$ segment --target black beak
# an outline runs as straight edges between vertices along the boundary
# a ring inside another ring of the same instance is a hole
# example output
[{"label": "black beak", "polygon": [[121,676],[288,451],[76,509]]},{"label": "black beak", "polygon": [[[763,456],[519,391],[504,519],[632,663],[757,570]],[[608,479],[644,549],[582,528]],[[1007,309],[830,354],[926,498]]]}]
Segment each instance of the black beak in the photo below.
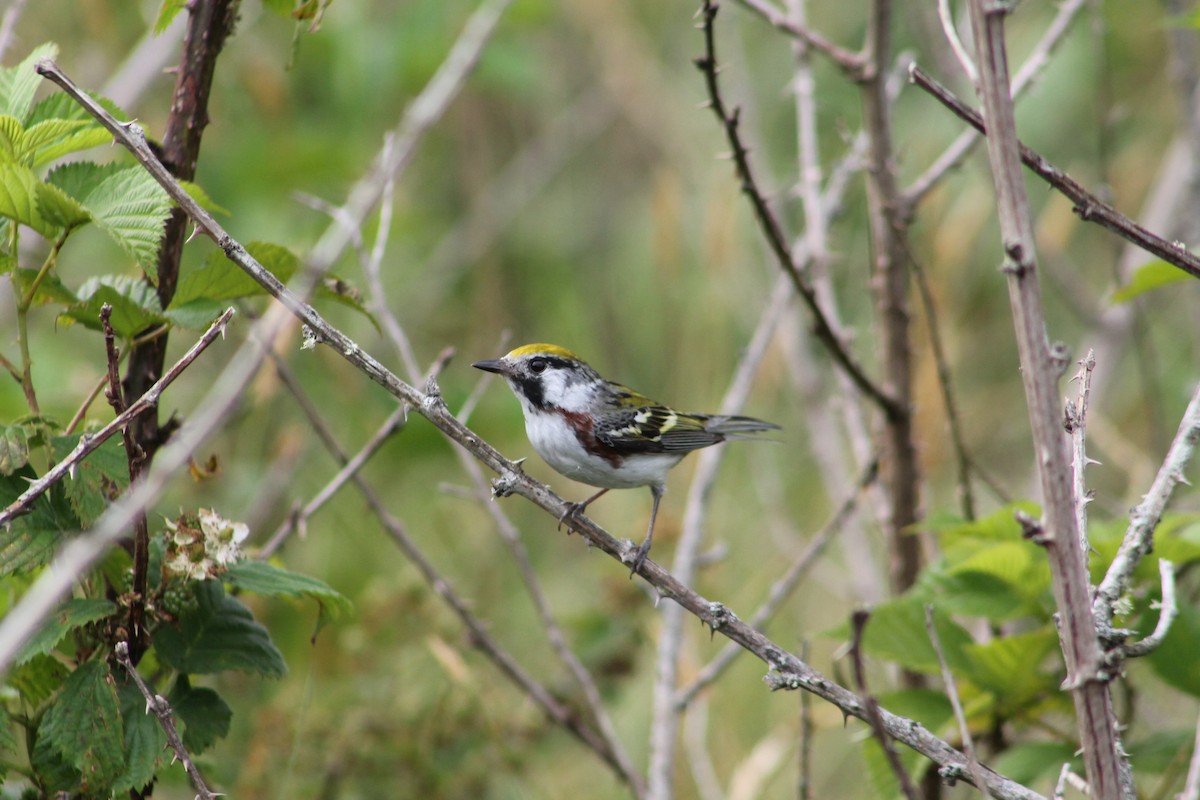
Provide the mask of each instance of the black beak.
[{"label": "black beak", "polygon": [[491,360],[485,360],[476,362],[471,365],[474,367],[486,371],[503,375],[507,374],[507,366],[500,360],[495,359]]}]

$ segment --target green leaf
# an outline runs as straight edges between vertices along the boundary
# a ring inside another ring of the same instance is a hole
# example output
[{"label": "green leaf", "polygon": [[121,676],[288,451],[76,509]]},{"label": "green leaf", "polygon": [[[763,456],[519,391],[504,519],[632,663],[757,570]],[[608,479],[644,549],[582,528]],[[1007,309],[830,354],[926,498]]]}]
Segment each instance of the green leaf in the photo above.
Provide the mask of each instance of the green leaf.
[{"label": "green leaf", "polygon": [[109,600],[98,598],[70,598],[53,611],[43,626],[18,652],[14,663],[21,664],[26,663],[38,655],[49,655],[68,633],[87,624],[110,616],[118,610],[117,605]]},{"label": "green leaf", "polygon": [[346,597],[316,578],[286,570],[258,560],[245,560],[229,568],[224,578],[240,589],[266,596],[285,596],[314,599],[319,605],[317,632],[329,622],[349,614],[353,607]]},{"label": "green leaf", "polygon": [[931,689],[911,689],[880,693],[877,698],[881,706],[898,715],[916,720],[929,730],[936,733],[953,722],[953,709],[945,692]]},{"label": "green leaf", "polygon": [[231,213],[228,209],[216,203],[203,187],[193,182],[180,180],[179,184],[195,202],[207,211],[214,214],[218,213],[228,215]]},{"label": "green leaf", "polygon": [[14,665],[6,679],[6,683],[18,692],[23,701],[32,707],[39,707],[49,699],[63,684],[70,673],[65,665],[51,656],[39,655],[24,663]]},{"label": "green leaf", "polygon": [[[0,754],[10,754],[15,753],[17,746],[17,740],[13,728],[14,724],[5,708],[0,705]],[[8,757],[2,757],[0,761],[0,782],[4,781],[7,771],[7,766],[12,760]]]},{"label": "green leaf", "polygon": [[959,518],[943,518],[935,524],[927,524],[926,528],[937,536],[943,545],[953,544],[961,540],[1021,540],[1021,529],[1015,518],[1016,511],[1020,511],[1036,518],[1041,514],[1040,508],[1036,503],[1021,501],[1000,508],[985,517],[976,520],[966,521]]},{"label": "green leaf", "polygon": [[[170,309],[182,308],[198,300],[221,302],[241,298],[267,294],[265,290],[239,267],[219,251],[211,253],[200,267],[187,269],[182,273]],[[246,247],[249,253],[282,282],[288,282],[300,266],[299,259],[284,247],[264,242],[250,242]]]},{"label": "green leaf", "polygon": [[[1167,684],[1194,697],[1200,697],[1200,659],[1195,658],[1200,649],[1200,608],[1181,602],[1178,614],[1163,643],[1146,658],[1155,673]],[[1147,633],[1157,619],[1157,615],[1152,613],[1146,621]]]},{"label": "green leaf", "polygon": [[0,68],[0,114],[5,114],[15,118],[23,123],[28,119],[36,91],[45,81],[34,69],[36,62],[43,58],[55,58],[58,52],[57,46],[52,43],[45,43],[35,48],[18,66],[7,68]]},{"label": "green leaf", "polygon": [[48,239],[53,239],[60,229],[41,214],[38,205],[38,197],[42,190],[43,185],[29,167],[9,163],[0,165],[0,216],[6,217],[31,228]]},{"label": "green leaf", "polygon": [[[901,666],[915,671],[933,674],[940,673],[940,666],[925,625],[924,603],[918,598],[907,596],[881,603],[873,608],[863,636],[863,649],[872,656],[897,663]],[[956,671],[966,664],[963,648],[972,642],[970,634],[955,622],[944,612],[935,608],[934,619],[943,652],[950,667]]]},{"label": "green leaf", "polygon": [[64,229],[76,228],[92,220],[91,213],[76,200],[54,185],[42,182],[36,185],[36,199],[38,211],[47,224]]},{"label": "green leaf", "polygon": [[117,171],[103,180],[83,201],[83,205],[91,213],[94,223],[105,232],[151,276],[156,274],[158,248],[164,232],[166,220],[172,207],[172,202],[164,189],[141,166],[135,165]]},{"label": "green leaf", "polygon": [[121,775],[114,780],[113,787],[114,792],[124,793],[132,789],[141,789],[151,782],[163,762],[167,739],[157,718],[148,711],[146,700],[132,680],[126,680],[120,687],[118,694],[124,731],[124,742],[126,766]]},{"label": "green leaf", "polygon": [[1057,675],[1040,667],[1057,647],[1058,639],[1056,631],[1049,629],[999,638],[983,644],[968,644],[963,647],[969,666],[961,673],[977,686],[992,692],[1006,709],[1014,709],[1043,693],[1056,691],[1059,681]]},{"label": "green leaf", "polygon": [[0,115],[0,162],[16,164],[21,162],[18,155],[20,148],[20,141],[24,133],[24,127],[20,121],[9,115]]},{"label": "green leaf", "polygon": [[[66,501],[61,485],[56,485],[36,500],[30,513],[18,517],[7,526],[0,526],[0,576],[28,570],[48,563],[64,534],[79,530],[79,523]],[[33,469],[28,464],[11,475],[0,477],[0,506],[8,506],[28,488],[29,482],[37,477]]]},{"label": "green leaf", "polygon": [[[78,517],[83,527],[90,527],[107,509],[111,503],[129,484],[129,467],[125,452],[118,439],[115,435],[102,444],[75,467],[73,475],[63,483],[68,501]],[[55,437],[51,440],[52,451],[56,461],[61,461],[74,450],[82,436],[78,435]]]},{"label": "green leaf", "polygon": [[46,736],[38,736],[31,754],[31,765],[38,778],[43,797],[71,796],[70,792],[78,792],[80,785],[80,772],[72,767]]},{"label": "green leaf", "polygon": [[160,627],[154,634],[154,644],[162,661],[180,672],[196,674],[209,674],[230,669],[251,672],[276,678],[286,673],[284,659],[273,643],[267,630],[253,619],[251,612],[235,598],[228,596],[219,582],[205,581],[194,584],[194,593],[198,602],[196,608],[184,612],[177,624]]},{"label": "green leaf", "polygon": [[1071,763],[1078,774],[1083,773],[1082,761],[1076,753],[1077,747],[1072,743],[1044,742],[1014,743],[988,762],[997,771],[1018,783],[1029,786],[1043,779],[1057,776],[1064,763]]},{"label": "green leaf", "polygon": [[0,429],[0,475],[8,476],[28,464],[29,452],[29,446],[27,434],[23,426],[17,425],[10,425]]},{"label": "green leaf", "polygon": [[228,308],[228,304],[204,299],[198,299],[177,307],[174,302],[164,315],[173,325],[192,330],[202,331],[207,329],[216,318]]},{"label": "green leaf", "polygon": [[1161,260],[1153,260],[1137,268],[1126,285],[1114,291],[1111,300],[1113,305],[1122,304],[1155,289],[1192,279],[1190,275],[1182,270]]},{"label": "green leaf", "polygon": [[162,0],[160,5],[159,12],[154,24],[153,30],[156,35],[160,35],[167,29],[178,14],[187,7],[187,0]]},{"label": "green leaf", "polygon": [[187,749],[194,755],[204,752],[217,741],[229,733],[233,712],[217,692],[209,688],[191,686],[185,676],[180,675],[168,699],[177,716],[184,722],[183,741]]},{"label": "green leaf", "polygon": [[115,333],[121,338],[129,339],[151,327],[165,322],[157,295],[153,287],[143,280],[129,276],[111,275],[91,278],[81,286],[78,293],[80,302],[71,306],[62,314],[62,318],[75,320],[92,329],[101,330],[100,311],[105,302],[113,306],[110,321]]},{"label": "green leaf", "polygon": [[360,313],[370,321],[377,331],[382,330],[373,314],[368,311],[361,299],[361,292],[350,284],[338,277],[330,275],[319,284],[316,293],[317,298],[329,300],[348,307]]},{"label": "green leaf", "polygon": [[112,143],[113,139],[112,134],[98,124],[91,124],[89,119],[86,123],[67,135],[47,143],[34,151],[32,165],[37,168],[53,162],[68,155]]},{"label": "green leaf", "polygon": [[124,735],[115,683],[104,660],[92,660],[81,665],[68,677],[59,694],[46,711],[39,729],[39,736],[44,737],[65,761],[81,773],[80,787],[83,791],[97,794],[105,792],[125,768]]},{"label": "green leaf", "polygon": [[[68,305],[79,302],[77,295],[62,282],[52,271],[42,277],[32,301],[34,305],[43,305],[53,303]],[[16,285],[23,294],[27,293],[39,270],[20,268],[9,273],[14,276]]]}]

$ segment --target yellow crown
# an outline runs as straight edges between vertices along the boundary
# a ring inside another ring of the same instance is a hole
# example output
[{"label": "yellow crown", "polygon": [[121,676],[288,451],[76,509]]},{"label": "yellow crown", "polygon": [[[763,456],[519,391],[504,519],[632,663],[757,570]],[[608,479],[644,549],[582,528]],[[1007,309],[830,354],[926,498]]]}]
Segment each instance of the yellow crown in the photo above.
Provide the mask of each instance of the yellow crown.
[{"label": "yellow crown", "polygon": [[544,354],[577,361],[583,360],[575,353],[563,347],[557,345],[544,343],[535,343],[521,346],[513,350],[507,354],[506,358],[518,358],[524,356],[535,354]]}]

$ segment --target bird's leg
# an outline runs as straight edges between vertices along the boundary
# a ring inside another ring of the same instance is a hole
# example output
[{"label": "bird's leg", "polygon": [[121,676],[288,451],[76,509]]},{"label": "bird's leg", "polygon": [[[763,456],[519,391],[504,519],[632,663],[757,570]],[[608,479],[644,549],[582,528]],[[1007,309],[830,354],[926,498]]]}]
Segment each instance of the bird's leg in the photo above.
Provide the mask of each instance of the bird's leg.
[{"label": "bird's leg", "polygon": [[609,489],[605,488],[585,500],[581,502],[568,502],[566,511],[560,516],[558,528],[560,531],[565,521],[570,517],[577,517],[582,514],[588,505],[606,493]]},{"label": "bird's leg", "polygon": [[650,551],[655,523],[661,499],[665,491],[665,487],[661,485],[651,485],[650,489],[652,493],[653,501],[651,516],[646,537],[634,555],[630,577],[638,572]]}]

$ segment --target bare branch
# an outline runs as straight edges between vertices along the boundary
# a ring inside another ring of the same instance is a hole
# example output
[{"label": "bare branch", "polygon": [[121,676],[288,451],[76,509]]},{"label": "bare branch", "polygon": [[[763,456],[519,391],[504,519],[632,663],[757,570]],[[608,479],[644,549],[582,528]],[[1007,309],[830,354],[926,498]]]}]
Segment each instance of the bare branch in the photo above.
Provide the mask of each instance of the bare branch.
[{"label": "bare branch", "polygon": [[975,85],[978,80],[978,73],[974,63],[958,34],[949,0],[937,0],[938,15],[946,38],[951,48],[971,85]]},{"label": "bare branch", "polygon": [[[286,308],[308,326],[312,335],[436,426],[447,438],[468,450],[481,462],[500,475],[492,482],[495,495],[519,494],[558,519],[568,510],[570,504],[521,471],[519,465],[504,458],[497,450],[453,418],[437,393],[423,392],[402,381],[270,275],[158,166],[135,125],[126,129],[93,103],[54,64],[44,60],[37,68],[65,88],[150,170],[205,234],[215,239],[229,257],[283,304],[272,307],[201,406],[203,410],[163,451],[150,475],[109,510],[92,531],[72,541],[59,556],[59,569],[47,571],[0,623],[0,670],[11,661],[14,653],[40,623],[83,568],[92,563],[127,524],[131,509],[143,507],[159,495],[167,475],[187,464],[187,452],[219,425],[232,403],[231,387],[243,388],[262,359],[258,342],[271,341],[281,322],[280,308]],[[679,604],[711,628],[748,649],[770,667],[766,681],[772,689],[803,689],[814,693],[851,715],[861,718],[865,712],[856,697],[739,619],[723,604],[709,600],[678,581],[654,561],[648,558],[637,572],[664,597]],[[890,735],[930,758],[942,768],[965,774],[965,756],[914,722],[880,709],[881,721]],[[585,516],[569,518],[567,524],[593,547],[621,563],[627,547]],[[989,788],[998,800],[1037,800],[1040,795],[985,768]],[[382,513],[394,538],[419,559],[420,555],[397,522],[389,517],[377,497],[371,502],[376,513]],[[589,730],[551,697],[543,697],[574,733]],[[425,574],[440,595],[449,588],[439,574]],[[454,594],[455,612],[471,617],[461,600]],[[470,628],[472,636],[487,635],[476,621]],[[598,752],[603,752],[603,742],[596,740]],[[507,661],[500,666],[508,673]]]},{"label": "bare branch", "polygon": [[857,80],[865,65],[865,60],[861,55],[842,48],[791,18],[767,0],[737,0],[738,3],[758,15],[775,28],[803,42],[810,47],[826,56],[850,79]]},{"label": "bare branch", "polygon": [[1160,615],[1154,631],[1148,636],[1137,642],[1126,645],[1121,650],[1126,657],[1141,657],[1149,654],[1159,647],[1165,639],[1174,620],[1178,614],[1174,571],[1173,564],[1166,560],[1160,559],[1159,565],[1160,569],[1161,590]]},{"label": "bare branch", "polygon": [[976,787],[986,799],[989,794],[982,773],[954,677],[946,659],[935,623],[933,605],[925,605],[925,622],[927,631],[938,661],[946,693],[951,705],[963,744],[963,748],[968,760],[968,765]]},{"label": "bare branch", "polygon": [[1080,383],[1077,402],[1067,401],[1065,408],[1065,428],[1071,437],[1072,447],[1072,460],[1073,490],[1076,518],[1081,550],[1086,555],[1089,551],[1088,523],[1087,506],[1092,500],[1086,487],[1085,473],[1086,467],[1089,462],[1086,453],[1086,428],[1091,386],[1091,380],[1096,364],[1093,350],[1089,349],[1087,355],[1079,362],[1080,368],[1075,377]]},{"label": "bare branch", "polygon": [[865,710],[865,718],[871,728],[873,735],[883,751],[888,764],[898,782],[904,796],[910,800],[920,800],[920,795],[900,759],[892,738],[884,724],[877,699],[868,690],[865,671],[865,659],[861,650],[863,632],[870,615],[869,611],[859,609],[851,615],[852,635],[849,656],[852,662],[855,684]]},{"label": "bare branch", "polygon": [[739,133],[740,117],[738,109],[728,110],[720,90],[715,45],[714,23],[718,7],[715,0],[703,0],[701,12],[706,54],[694,60],[704,76],[709,98],[709,106],[720,122],[731,148],[733,160],[744,192],[749,200],[768,244],[778,263],[812,314],[814,322],[814,334],[825,346],[835,362],[850,376],[857,388],[883,410],[889,418],[906,413],[897,402],[871,379],[836,332],[819,301],[809,280],[795,261],[781,226],[758,185],[750,163],[749,153]]},{"label": "bare branch", "polygon": [[[1012,95],[1014,99],[1021,97],[1048,62],[1053,51],[1065,35],[1078,12],[1086,6],[1086,0],[1066,0],[1059,7],[1056,16],[1015,76],[1012,87]],[[950,170],[958,166],[980,141],[979,133],[965,129],[943,153],[904,193],[906,203],[911,209],[919,204]]]},{"label": "bare branch", "polygon": [[970,10],[980,76],[979,87],[988,121],[988,145],[1017,345],[1044,506],[1044,527],[1038,531],[1037,541],[1045,547],[1061,626],[1060,635],[1067,671],[1065,685],[1072,693],[1088,779],[1097,800],[1115,800],[1126,797],[1132,781],[1119,741],[1096,628],[1091,609],[1088,574],[1077,531],[1067,449],[1062,434],[1057,383],[1065,364],[1061,351],[1049,344],[1038,276],[1031,214],[1024,184],[1009,81],[1004,25],[1008,4],[991,0],[970,0]]},{"label": "bare branch", "polygon": [[34,501],[65,476],[80,462],[115,434],[123,429],[131,419],[157,403],[164,389],[172,383],[219,335],[223,336],[227,322],[235,312],[231,306],[222,314],[184,355],[144,394],[130,405],[123,413],[95,433],[85,434],[69,454],[48,470],[15,500],[0,512],[0,525],[7,525],[14,519],[30,510]]},{"label": "bare branch", "polygon": [[201,800],[215,800],[219,795],[208,788],[203,777],[190,756],[175,725],[173,712],[169,703],[163,696],[153,693],[140,675],[130,658],[128,643],[121,641],[115,645],[115,656],[118,663],[126,669],[147,702],[146,713],[154,713],[167,738],[168,744],[182,763],[187,774],[197,792],[197,797]]},{"label": "bare branch", "polygon": [[1200,800],[1200,718],[1198,716],[1192,754],[1185,784],[1183,791],[1176,796],[1175,800]]},{"label": "bare branch", "polygon": [[1191,459],[1200,436],[1200,385],[1198,385],[1182,418],[1175,437],[1149,491],[1131,513],[1130,522],[1121,545],[1095,595],[1093,610],[1102,629],[1110,627],[1114,614],[1114,604],[1126,590],[1131,576],[1143,557],[1152,549],[1154,532],[1177,484],[1185,481],[1184,469]]},{"label": "bare branch", "polygon": [[[770,588],[765,599],[749,620],[751,626],[758,628],[770,619],[815,563],[829,542],[842,532],[844,526],[856,510],[860,495],[875,482],[878,472],[878,458],[874,458],[859,479],[852,493],[847,496],[824,527],[811,538],[808,545],[783,574]],[[725,670],[743,650],[731,642],[721,652],[699,671],[692,683],[677,692],[674,699],[676,706],[681,709],[690,704],[702,690],[716,681]]]},{"label": "bare branch", "polygon": [[[1075,203],[1073,210],[1082,220],[1094,222],[1194,277],[1200,277],[1200,258],[1189,252],[1182,243],[1168,241],[1139,225],[1088,191],[1083,186],[1028,147],[1018,142],[1020,160],[1036,174]],[[909,71],[913,82],[928,92],[959,117],[980,132],[985,132],[983,118],[920,68],[915,66]]]}]

